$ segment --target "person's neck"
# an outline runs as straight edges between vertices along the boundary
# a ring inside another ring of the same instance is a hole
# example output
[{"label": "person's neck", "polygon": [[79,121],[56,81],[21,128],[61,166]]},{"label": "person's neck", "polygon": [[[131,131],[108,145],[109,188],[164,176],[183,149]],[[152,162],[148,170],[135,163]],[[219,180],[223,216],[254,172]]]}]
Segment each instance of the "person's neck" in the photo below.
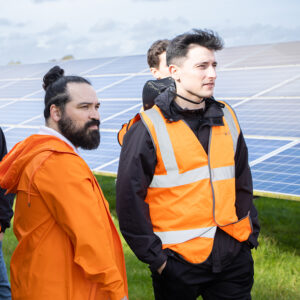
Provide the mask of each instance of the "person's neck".
[{"label": "person's neck", "polygon": [[52,129],[56,131],[60,134],[62,134],[60,131],[57,123],[51,120],[48,120],[48,122],[46,122],[45,126]]},{"label": "person's neck", "polygon": [[[176,96],[174,100],[175,100],[176,104],[180,106],[182,109],[193,110],[204,109],[205,107],[205,101],[201,101],[204,100],[201,98],[197,98],[196,100],[193,96],[193,99],[183,96],[186,98],[193,101],[198,102],[200,103],[196,104],[187,101],[177,96]],[[180,93],[179,95],[181,96]]]},{"label": "person's neck", "polygon": [[[53,135],[60,138],[61,139],[71,146],[75,151],[76,152],[78,153],[78,147],[73,144],[70,140],[61,133],[56,123],[50,122],[46,122],[44,128],[48,131],[49,128],[52,136]],[[43,133],[41,134],[45,134],[45,133]]]}]

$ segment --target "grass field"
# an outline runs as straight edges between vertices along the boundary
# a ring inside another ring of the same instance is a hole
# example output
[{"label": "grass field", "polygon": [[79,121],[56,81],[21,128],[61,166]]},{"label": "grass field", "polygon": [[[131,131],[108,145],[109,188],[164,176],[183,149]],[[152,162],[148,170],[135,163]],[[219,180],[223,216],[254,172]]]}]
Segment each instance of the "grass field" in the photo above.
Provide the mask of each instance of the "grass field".
[{"label": "grass field", "polygon": [[[300,202],[266,198],[255,198],[255,204],[259,213],[259,217],[261,225],[261,234],[259,239],[260,245],[258,249],[253,251],[253,255],[255,263],[255,281],[251,296],[255,300],[300,300]],[[150,272],[145,264],[139,262],[124,241],[123,242],[126,261],[130,300],[149,300],[154,299],[151,285]],[[115,212],[115,187],[114,178],[110,177],[97,176],[99,181],[109,203],[115,223],[118,224]],[[7,266],[9,266],[10,257],[17,243],[12,231],[12,229],[7,230],[3,244],[3,248]]]}]

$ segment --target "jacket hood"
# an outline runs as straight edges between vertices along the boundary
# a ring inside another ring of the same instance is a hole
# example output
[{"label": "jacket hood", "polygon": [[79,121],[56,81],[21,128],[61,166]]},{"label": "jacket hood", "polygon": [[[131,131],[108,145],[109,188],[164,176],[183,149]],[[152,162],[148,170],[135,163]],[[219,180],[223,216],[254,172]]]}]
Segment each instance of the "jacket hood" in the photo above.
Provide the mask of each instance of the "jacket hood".
[{"label": "jacket hood", "polygon": [[[68,153],[72,154],[77,155],[72,148],[63,141],[57,137],[49,135],[43,135],[35,134],[37,135],[32,135],[24,140],[16,144],[11,150],[3,159],[0,163],[0,186],[5,189],[7,189],[7,193],[16,193],[18,184],[23,171],[28,163],[30,163],[34,157],[43,152],[49,152],[49,156],[54,152],[59,152]],[[41,166],[39,165],[37,169]]]}]

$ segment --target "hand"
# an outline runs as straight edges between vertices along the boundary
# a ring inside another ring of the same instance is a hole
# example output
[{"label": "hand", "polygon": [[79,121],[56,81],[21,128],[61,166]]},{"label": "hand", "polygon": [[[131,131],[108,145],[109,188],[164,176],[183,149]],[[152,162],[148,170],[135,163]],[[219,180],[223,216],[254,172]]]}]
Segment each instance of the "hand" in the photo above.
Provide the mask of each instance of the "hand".
[{"label": "hand", "polygon": [[2,231],[0,234],[0,241],[3,241],[4,233]]},{"label": "hand", "polygon": [[160,266],[161,267],[157,269],[157,271],[161,276],[161,274],[165,267],[167,263],[167,261],[166,261]]}]

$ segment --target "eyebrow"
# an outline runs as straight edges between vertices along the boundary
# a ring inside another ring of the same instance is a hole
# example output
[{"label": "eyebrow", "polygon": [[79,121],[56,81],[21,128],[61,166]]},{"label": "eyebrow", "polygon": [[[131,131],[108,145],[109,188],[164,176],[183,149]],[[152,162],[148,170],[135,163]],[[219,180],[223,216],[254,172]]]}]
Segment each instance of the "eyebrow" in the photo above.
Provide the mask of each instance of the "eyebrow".
[{"label": "eyebrow", "polygon": [[[210,64],[210,62],[208,61],[204,61],[200,62],[195,63],[194,67],[195,66],[205,64]],[[213,61],[212,64],[212,65],[216,65],[219,63],[217,61]]]},{"label": "eyebrow", "polygon": [[[199,61],[198,64],[205,63],[207,64],[211,62],[209,61]],[[214,64],[218,62],[216,60],[211,63]]]},{"label": "eyebrow", "polygon": [[[94,105],[94,103],[92,102],[81,102],[77,104],[77,106],[84,105]],[[100,101],[99,100],[96,104],[96,105],[100,105]]]}]

